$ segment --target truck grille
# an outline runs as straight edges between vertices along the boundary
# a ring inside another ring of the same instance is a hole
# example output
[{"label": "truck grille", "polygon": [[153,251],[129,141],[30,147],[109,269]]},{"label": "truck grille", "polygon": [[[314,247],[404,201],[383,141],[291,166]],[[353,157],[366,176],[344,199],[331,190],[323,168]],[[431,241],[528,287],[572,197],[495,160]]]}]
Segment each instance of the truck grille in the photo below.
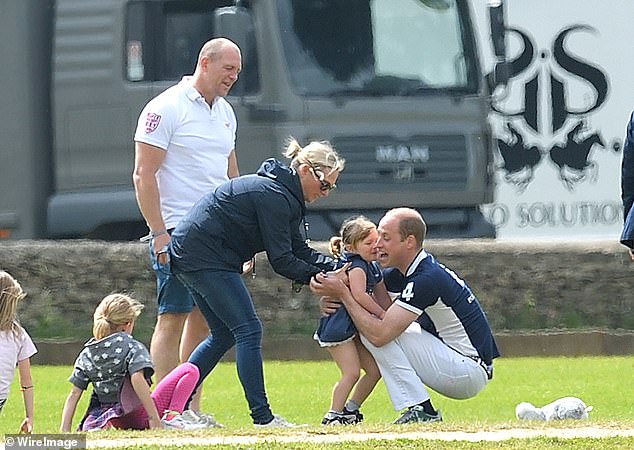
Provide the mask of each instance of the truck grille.
[{"label": "truck grille", "polygon": [[465,137],[461,135],[427,135],[412,137],[406,140],[400,140],[386,136],[360,137],[336,137],[332,142],[340,155],[346,159],[345,177],[341,177],[338,184],[342,190],[347,189],[354,191],[360,190],[377,192],[386,191],[411,191],[420,189],[453,191],[466,189],[468,175],[468,161]]}]

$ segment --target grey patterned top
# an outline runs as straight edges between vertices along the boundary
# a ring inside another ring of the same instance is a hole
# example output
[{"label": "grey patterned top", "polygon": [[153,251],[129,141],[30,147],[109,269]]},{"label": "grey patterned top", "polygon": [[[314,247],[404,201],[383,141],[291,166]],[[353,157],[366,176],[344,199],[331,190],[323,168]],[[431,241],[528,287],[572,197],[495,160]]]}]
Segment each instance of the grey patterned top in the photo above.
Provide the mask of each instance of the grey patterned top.
[{"label": "grey patterned top", "polygon": [[144,369],[145,378],[149,379],[154,372],[149,352],[144,345],[125,332],[118,332],[99,340],[93,338],[87,342],[75,361],[73,373],[69,378],[70,383],[85,391],[89,383],[93,383],[93,390],[97,395],[100,403],[116,403],[119,399],[119,393],[124,377]]}]

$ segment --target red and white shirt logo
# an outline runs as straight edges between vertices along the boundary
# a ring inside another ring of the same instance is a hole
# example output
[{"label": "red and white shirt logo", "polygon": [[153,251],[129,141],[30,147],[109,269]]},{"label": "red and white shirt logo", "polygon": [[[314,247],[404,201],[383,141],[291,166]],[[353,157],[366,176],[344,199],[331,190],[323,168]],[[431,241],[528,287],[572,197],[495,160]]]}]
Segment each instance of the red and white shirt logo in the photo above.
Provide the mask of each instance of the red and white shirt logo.
[{"label": "red and white shirt logo", "polygon": [[161,119],[161,115],[150,112],[148,112],[146,118],[145,128],[145,132],[149,134],[150,133],[154,132],[157,128],[159,124]]}]

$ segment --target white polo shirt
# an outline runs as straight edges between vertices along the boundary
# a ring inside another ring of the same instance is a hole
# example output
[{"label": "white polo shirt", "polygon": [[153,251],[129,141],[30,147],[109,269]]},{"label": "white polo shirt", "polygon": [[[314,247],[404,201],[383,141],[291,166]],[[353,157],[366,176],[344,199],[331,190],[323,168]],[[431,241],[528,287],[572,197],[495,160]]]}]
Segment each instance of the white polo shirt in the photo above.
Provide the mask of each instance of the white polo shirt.
[{"label": "white polo shirt", "polygon": [[235,147],[237,123],[232,106],[223,98],[219,97],[215,99],[211,108],[202,96],[191,84],[191,77],[186,76],[176,85],[169,88],[150,101],[140,114],[134,140],[166,150],[166,156],[156,175],[160,194],[161,212],[167,229],[173,228],[194,204],[204,195],[228,179],[228,156]]}]

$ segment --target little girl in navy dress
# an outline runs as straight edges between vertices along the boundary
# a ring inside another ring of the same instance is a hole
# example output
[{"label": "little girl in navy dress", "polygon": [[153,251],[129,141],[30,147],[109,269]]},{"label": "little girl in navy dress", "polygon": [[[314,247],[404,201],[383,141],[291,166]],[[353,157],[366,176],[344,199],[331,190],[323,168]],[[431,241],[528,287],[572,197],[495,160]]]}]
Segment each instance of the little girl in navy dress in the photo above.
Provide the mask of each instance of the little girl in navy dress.
[{"label": "little girl in navy dress", "polygon": [[[322,425],[346,425],[360,422],[364,418],[358,409],[371,392],[380,378],[379,370],[371,355],[360,342],[355,326],[343,305],[334,314],[321,318],[314,338],[329,352],[341,371],[341,377],[333,388],[330,409],[322,421]],[[363,216],[347,219],[342,225],[340,235],[330,239],[330,251],[338,260],[338,268],[348,264],[347,272],[351,291],[356,301],[371,313],[382,319],[385,309],[391,302],[383,282],[381,270],[375,260],[374,245],[378,238],[378,233],[375,225]],[[360,369],[366,372],[361,378]]]}]

